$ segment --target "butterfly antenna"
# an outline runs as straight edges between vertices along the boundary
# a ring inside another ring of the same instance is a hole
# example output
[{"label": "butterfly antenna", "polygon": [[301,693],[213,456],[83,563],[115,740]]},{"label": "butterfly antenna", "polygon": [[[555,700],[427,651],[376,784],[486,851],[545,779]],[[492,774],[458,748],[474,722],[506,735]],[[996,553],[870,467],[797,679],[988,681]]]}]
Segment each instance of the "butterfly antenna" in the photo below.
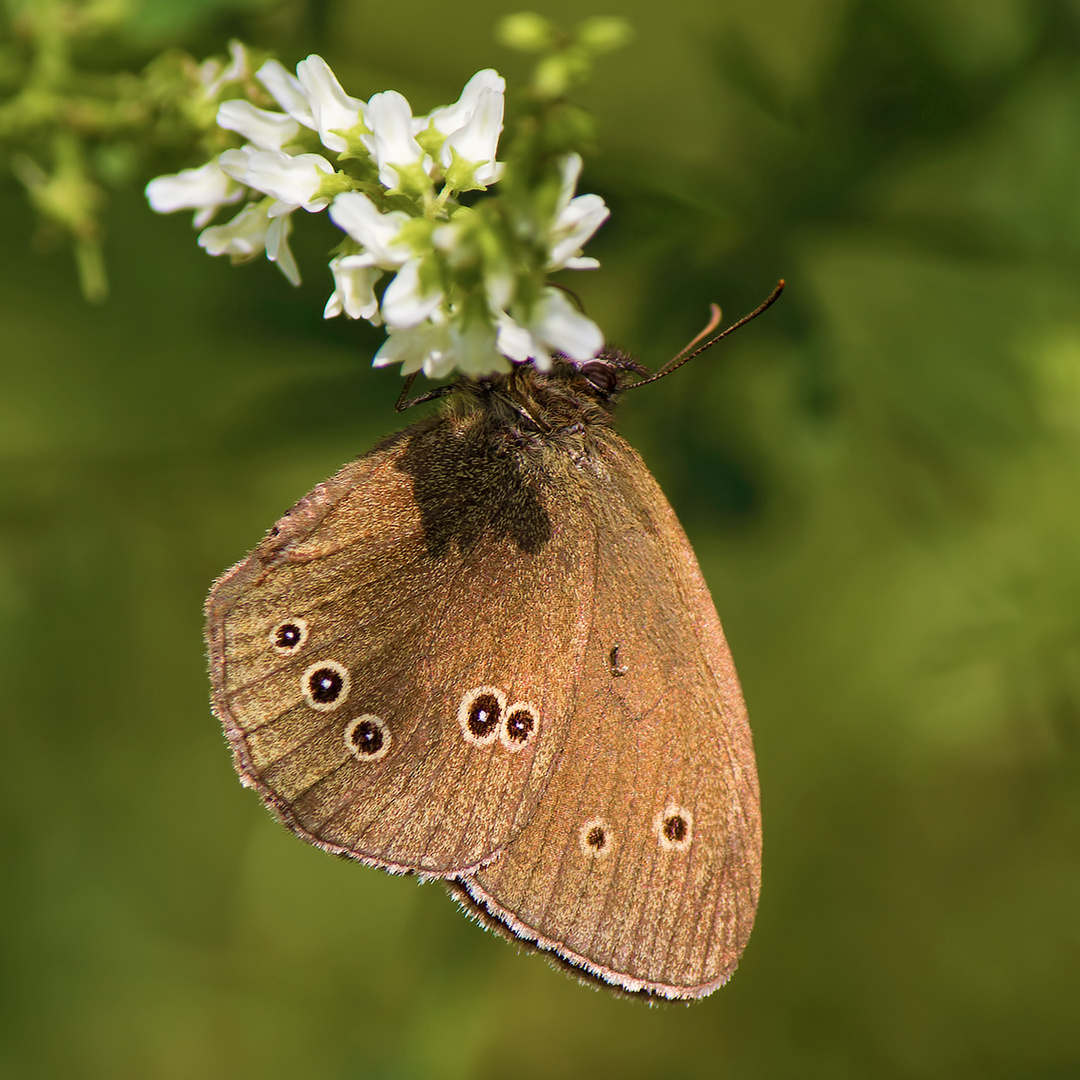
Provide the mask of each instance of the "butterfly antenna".
[{"label": "butterfly antenna", "polygon": [[417,373],[414,372],[407,376],[401,393],[395,404],[395,411],[402,412],[416,405],[445,396],[454,390],[453,384],[447,384],[434,388],[411,399],[407,397],[410,389],[415,381]]},{"label": "butterfly antenna", "polygon": [[548,280],[545,284],[561,291],[571,299],[580,312],[585,313],[585,307],[583,302],[578,294],[566,285]]},{"label": "butterfly antenna", "polygon": [[778,299],[785,287],[785,281],[781,280],[771,294],[759,306],[729,327],[700,345],[696,344],[713,331],[719,323],[721,315],[720,309],[715,303],[711,305],[712,318],[705,328],[657,372],[647,378],[626,387],[630,389],[645,385],[667,376],[687,362],[716,344],[722,339],[763,313]]},{"label": "butterfly antenna", "polygon": [[401,392],[395,404],[395,410],[401,412],[410,407],[410,403],[405,402],[416,377],[416,372],[405,377],[405,382]]},{"label": "butterfly antenna", "polygon": [[722,320],[722,310],[718,304],[711,302],[710,307],[711,316],[707,325],[670,360],[663,366],[668,367],[679,360],[698,344],[701,340],[714,332],[719,326]]}]

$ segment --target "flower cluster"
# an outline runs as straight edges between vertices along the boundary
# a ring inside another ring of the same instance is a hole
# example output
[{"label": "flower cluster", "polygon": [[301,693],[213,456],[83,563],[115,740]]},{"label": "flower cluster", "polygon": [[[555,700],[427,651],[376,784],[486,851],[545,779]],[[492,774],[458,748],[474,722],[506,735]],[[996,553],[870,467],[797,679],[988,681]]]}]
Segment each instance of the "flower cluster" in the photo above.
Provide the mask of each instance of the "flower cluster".
[{"label": "flower cluster", "polygon": [[[490,194],[464,205],[459,198],[464,192],[486,192],[508,169],[497,157],[504,112],[504,80],[493,70],[480,71],[467,82],[457,103],[415,117],[407,99],[395,91],[378,92],[366,102],[348,95],[322,57],[312,55],[297,65],[295,77],[274,59],[262,65],[254,76],[278,108],[264,108],[244,97],[222,102],[216,124],[243,141],[201,167],[154,179],[147,187],[148,200],[157,212],[193,209],[199,244],[209,253],[244,261],[264,252],[295,285],[300,277],[288,241],[295,211],[327,212],[344,236],[329,262],[335,285],[323,312],[386,326],[388,337],[374,358],[377,366],[401,362],[403,373],[443,377],[456,370],[477,378],[528,361],[546,370],[555,351],[580,362],[595,356],[604,344],[600,330],[546,276],[557,270],[596,267],[581,249],[609,214],[599,195],[575,195],[582,159],[572,151],[560,158],[557,190],[512,203]],[[209,224],[222,207],[239,204],[242,208],[225,224]]]}]

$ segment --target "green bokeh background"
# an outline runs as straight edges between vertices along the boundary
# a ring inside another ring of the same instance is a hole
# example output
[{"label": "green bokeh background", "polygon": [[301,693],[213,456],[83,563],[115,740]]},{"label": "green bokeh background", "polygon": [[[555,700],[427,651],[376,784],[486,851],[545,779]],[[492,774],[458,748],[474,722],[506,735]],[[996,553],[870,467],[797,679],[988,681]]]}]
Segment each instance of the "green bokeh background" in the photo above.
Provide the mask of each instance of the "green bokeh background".
[{"label": "green bokeh background", "polygon": [[[337,861],[288,836],[237,783],[207,696],[200,607],[209,584],[301,494],[396,425],[397,376],[368,369],[378,333],[320,317],[328,286],[324,221],[297,245],[306,282],[295,291],[264,261],[236,269],[199,251],[186,216],[154,217],[134,186],[108,212],[111,299],[97,309],[80,300],[68,254],[36,252],[24,199],[12,182],[0,189],[0,599],[3,675],[0,1077],[102,1078],[727,1077],[997,1077],[1047,1080],[1080,1076],[1080,7],[1073,0],[615,0],[639,34],[579,96],[599,119],[600,144],[582,185],[605,196],[614,214],[593,247],[604,268],[574,282],[610,339],[656,365],[699,329],[711,299],[741,315],[785,276],[790,289],[767,316],[675,376],[625,400],[621,427],[655,471],[690,534],[730,638],[751,710],[764,799],[764,887],[756,929],[734,981],[701,1004],[652,1007],[592,990],[465,921],[440,889]],[[225,5],[218,0],[153,0],[133,24],[132,58],[168,43],[216,53],[232,33],[275,49],[287,64],[320,51],[355,95],[398,87],[422,110],[453,99],[471,72],[489,64],[520,81],[529,65],[492,42],[497,3]],[[537,9],[566,24],[591,11],[554,1]]]}]

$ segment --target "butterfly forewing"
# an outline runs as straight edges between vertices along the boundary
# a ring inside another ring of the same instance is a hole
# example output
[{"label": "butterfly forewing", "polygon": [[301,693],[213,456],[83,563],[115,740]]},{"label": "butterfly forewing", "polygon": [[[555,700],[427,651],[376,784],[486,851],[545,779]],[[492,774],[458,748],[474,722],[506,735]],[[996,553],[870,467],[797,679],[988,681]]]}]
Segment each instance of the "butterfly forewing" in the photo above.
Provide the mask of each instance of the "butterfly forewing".
[{"label": "butterfly forewing", "polygon": [[676,518],[638,456],[610,431],[599,441],[590,496],[599,549],[589,640],[581,659],[566,749],[536,814],[499,859],[455,888],[475,910],[586,972],[628,990],[691,998],[708,992],[728,978],[750,933],[759,888],[760,828],[756,772],[743,700],[711,599]]},{"label": "butterfly forewing", "polygon": [[563,745],[575,679],[588,634],[594,545],[590,531],[568,527],[574,492],[560,492],[561,514],[552,515],[547,490],[520,475],[483,433],[447,418],[416,425],[319,486],[279,523],[258,549],[217,583],[208,602],[208,633],[215,701],[242,775],[291,828],[315,844],[389,868],[441,875],[466,872],[492,858],[532,815]]}]

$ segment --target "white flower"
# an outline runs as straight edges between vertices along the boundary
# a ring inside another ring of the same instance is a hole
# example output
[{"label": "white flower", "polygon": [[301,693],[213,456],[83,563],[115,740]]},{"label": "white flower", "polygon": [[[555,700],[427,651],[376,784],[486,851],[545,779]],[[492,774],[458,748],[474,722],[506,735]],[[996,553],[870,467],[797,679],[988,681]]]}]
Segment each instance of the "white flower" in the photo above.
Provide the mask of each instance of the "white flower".
[{"label": "white flower", "polygon": [[298,79],[284,68],[282,64],[276,60],[269,60],[256,72],[256,77],[291,118],[314,131],[316,126],[305,90]]},{"label": "white flower", "polygon": [[199,68],[199,77],[207,99],[214,100],[222,88],[227,83],[240,81],[246,78],[249,71],[249,61],[244,43],[234,39],[229,44],[230,61],[227,66],[215,59],[206,60]]},{"label": "white flower", "polygon": [[[496,321],[497,327],[497,349],[505,356],[519,363],[526,362],[535,356],[538,350],[536,343],[529,331],[504,312],[498,312]],[[546,366],[550,367],[550,356]]]},{"label": "white flower", "polygon": [[373,366],[381,367],[400,362],[403,376],[422,370],[428,378],[435,379],[444,377],[453,371],[457,360],[449,327],[444,318],[437,318],[410,329],[388,328],[388,337],[374,357]]},{"label": "white flower", "polygon": [[454,320],[451,325],[451,337],[454,349],[454,359],[456,368],[466,375],[478,378],[498,372],[510,371],[510,365],[497,349],[497,337],[495,328],[486,320],[474,318],[466,322],[461,319]]},{"label": "white flower", "polygon": [[363,102],[346,94],[331,69],[320,56],[313,54],[297,65],[297,78],[306,96],[314,127],[318,132],[323,145],[336,152],[345,152],[348,148],[347,140],[332,131],[352,129],[357,126],[363,118],[364,107]]},{"label": "white flower", "polygon": [[196,209],[192,224],[197,228],[201,228],[208,223],[221,206],[237,202],[244,196],[245,188],[224,173],[216,159],[198,168],[186,169],[176,174],[164,175],[151,180],[146,186],[145,192],[152,209],[160,213],[169,213],[182,209]]},{"label": "white flower", "polygon": [[[543,278],[552,271],[596,267],[581,251],[610,213],[599,195],[574,195],[583,163],[576,153],[561,160],[561,183],[551,217],[536,217],[545,205],[542,191],[521,190],[519,200],[486,209],[462,204],[452,196],[496,184],[506,167],[496,159],[504,120],[505,81],[491,68],[476,73],[465,85],[457,102],[416,118],[403,95],[387,90],[364,102],[347,94],[326,62],[314,53],[297,65],[295,76],[274,60],[264,64],[255,75],[282,111],[259,108],[244,96],[251,69],[243,48],[233,45],[231,62],[205,66],[200,75],[221,128],[239,134],[245,143],[200,168],[154,179],[145,190],[155,210],[195,209],[201,247],[239,262],[264,252],[294,284],[300,277],[288,242],[296,209],[328,210],[331,219],[347,236],[329,263],[335,286],[324,307],[324,317],[344,316],[386,325],[388,337],[374,360],[377,367],[399,362],[405,375],[421,371],[436,379],[457,371],[476,378],[511,369],[512,361],[549,370],[556,352],[580,363],[596,355],[604,344],[600,329]],[[245,206],[228,223],[206,227],[218,208],[256,193],[266,196]],[[299,153],[316,142],[304,129],[317,133],[325,153]],[[339,156],[360,160],[338,170]]]},{"label": "white flower", "polygon": [[382,321],[378,313],[378,301],[374,294],[374,286],[383,273],[378,267],[374,267],[363,255],[347,255],[333,258],[329,264],[335,280],[335,289],[328,300],[324,310],[324,318],[331,318],[343,313],[351,319],[365,319],[377,326]]},{"label": "white flower", "polygon": [[211,255],[229,255],[236,261],[246,261],[265,249],[268,259],[275,261],[287,278],[295,285],[300,284],[300,277],[294,257],[288,244],[291,221],[287,216],[271,219],[262,204],[249,204],[227,224],[205,228],[198,237],[198,244]]},{"label": "white flower", "polygon": [[335,198],[330,208],[329,214],[334,223],[346,232],[364,248],[370,264],[385,269],[395,269],[405,263],[413,254],[411,248],[401,240],[400,235],[403,228],[413,219],[403,211],[380,212],[368,196],[360,192],[343,192]]},{"label": "white flower", "polygon": [[213,256],[227,254],[238,259],[248,258],[264,250],[266,245],[266,235],[270,222],[264,208],[258,204],[248,204],[228,223],[203,229],[198,238],[198,244]]},{"label": "white flower", "polygon": [[591,269],[599,266],[598,260],[580,255],[581,249],[608,217],[610,213],[602,198],[592,193],[573,197],[582,166],[582,160],[578,154],[568,154],[563,164],[563,181],[549,238],[550,254],[546,269],[552,271],[564,268],[575,269]]},{"label": "white flower", "polygon": [[584,361],[596,356],[603,346],[603,336],[598,326],[575,308],[561,290],[548,286],[544,291],[527,324],[523,325],[504,313],[498,314],[498,349],[504,356],[521,363],[530,361],[541,370],[550,370],[552,352],[559,352],[573,360]]},{"label": "white flower", "polygon": [[277,216],[299,206],[311,212],[323,209],[330,203],[332,196],[318,196],[323,179],[336,173],[333,167],[323,156],[312,154],[288,155],[280,150],[226,150],[220,157],[221,168],[230,176],[256,190],[273,197],[281,206],[271,212],[271,216]]},{"label": "white flower", "polygon": [[601,351],[604,343],[603,334],[597,325],[574,306],[563,291],[552,287],[547,287],[529,328],[534,337],[573,360],[581,362],[591,359]]},{"label": "white flower", "polygon": [[277,263],[278,267],[294,286],[298,286],[301,280],[298,268],[288,243],[288,239],[292,226],[291,217],[281,216],[271,220],[266,235],[266,250],[268,259]]},{"label": "white flower", "polygon": [[300,124],[287,114],[260,109],[244,99],[234,99],[222,103],[217,114],[217,122],[220,127],[239,133],[257,148],[264,150],[281,150],[284,145],[295,140],[300,133]]},{"label": "white flower", "polygon": [[496,349],[496,335],[494,327],[484,318],[466,318],[463,312],[440,308],[427,320],[414,327],[406,328],[388,327],[388,337],[375,356],[374,366],[381,367],[400,362],[403,376],[422,371],[430,379],[444,378],[456,370],[476,378],[511,369],[509,363]]},{"label": "white flower", "polygon": [[444,171],[451,168],[455,152],[460,160],[476,166],[471,176],[450,177],[454,190],[467,190],[477,187],[485,187],[497,181],[505,168],[495,160],[503,119],[505,82],[494,70],[486,69],[473,76],[465,86],[457,103],[433,111],[426,121],[446,137],[439,154]]},{"label": "white flower", "polygon": [[444,299],[442,289],[426,287],[422,273],[424,259],[414,258],[403,264],[384,292],[381,305],[381,313],[388,326],[398,329],[414,328],[431,316]]},{"label": "white flower", "polygon": [[368,103],[366,121],[372,132],[361,137],[364,145],[375,158],[379,169],[380,182],[389,190],[396,190],[409,173],[415,173],[417,165],[425,169],[431,165],[413,134],[413,117],[408,100],[397,91],[387,91],[373,95]]},{"label": "white flower", "polygon": [[505,81],[492,69],[485,69],[474,74],[466,84],[457,102],[452,105],[435,109],[426,117],[416,119],[415,134],[431,124],[446,137],[466,125],[475,111],[481,93],[486,90],[491,90],[502,96],[505,91]]},{"label": "white flower", "polygon": [[[467,190],[485,187],[498,181],[506,167],[495,160],[503,119],[503,96],[487,88],[481,93],[475,110],[467,124],[449,136],[444,143],[441,153],[441,161],[454,190]],[[458,181],[451,171],[455,153],[460,160],[474,164],[471,177]]]}]

